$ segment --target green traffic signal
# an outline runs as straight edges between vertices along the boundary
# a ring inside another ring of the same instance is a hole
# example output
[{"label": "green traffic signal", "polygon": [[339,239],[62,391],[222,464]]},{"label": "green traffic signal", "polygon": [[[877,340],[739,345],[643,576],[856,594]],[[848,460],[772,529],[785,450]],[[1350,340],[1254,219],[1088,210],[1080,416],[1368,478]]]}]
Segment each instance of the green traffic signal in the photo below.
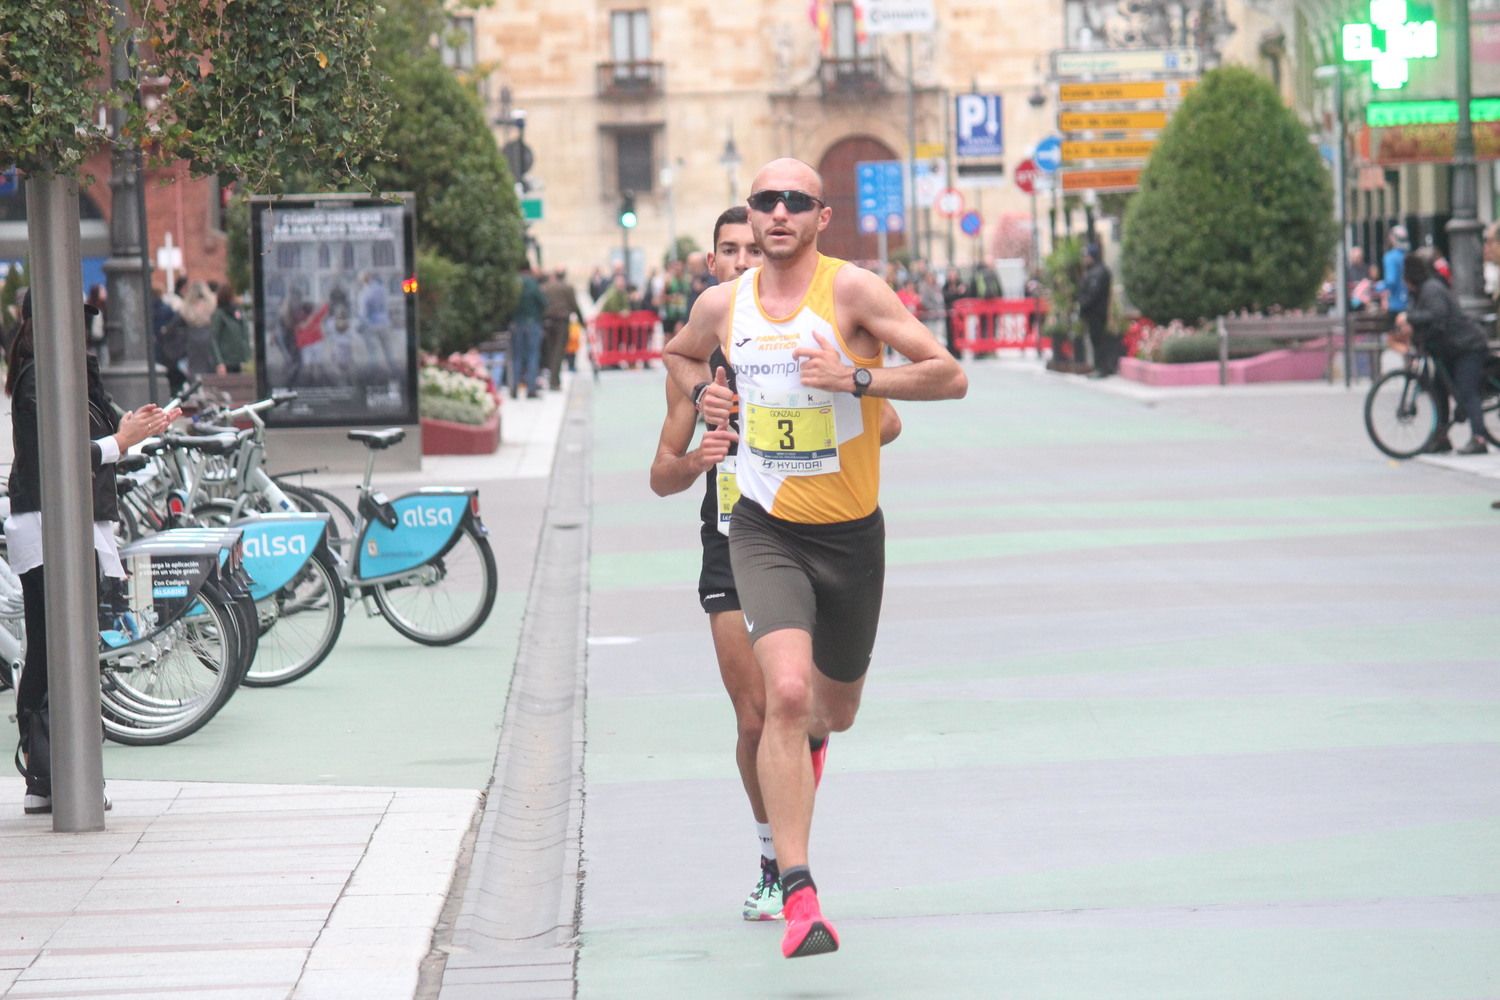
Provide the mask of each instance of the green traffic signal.
[{"label": "green traffic signal", "polygon": [[622,228],[631,229],[637,225],[638,219],[635,207],[635,196],[633,192],[623,192],[618,217],[619,224]]}]

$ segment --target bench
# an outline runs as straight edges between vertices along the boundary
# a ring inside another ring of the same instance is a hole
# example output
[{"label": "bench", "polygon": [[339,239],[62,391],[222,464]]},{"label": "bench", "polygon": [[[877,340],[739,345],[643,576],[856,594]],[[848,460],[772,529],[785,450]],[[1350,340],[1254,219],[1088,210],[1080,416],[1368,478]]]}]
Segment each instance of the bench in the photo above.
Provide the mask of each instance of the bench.
[{"label": "bench", "polygon": [[1252,339],[1287,342],[1298,347],[1309,342],[1324,341],[1328,362],[1326,372],[1331,378],[1334,351],[1339,332],[1339,321],[1335,317],[1320,315],[1316,316],[1241,316],[1219,317],[1218,323],[1220,385],[1228,384],[1229,345],[1231,340],[1248,340]]}]

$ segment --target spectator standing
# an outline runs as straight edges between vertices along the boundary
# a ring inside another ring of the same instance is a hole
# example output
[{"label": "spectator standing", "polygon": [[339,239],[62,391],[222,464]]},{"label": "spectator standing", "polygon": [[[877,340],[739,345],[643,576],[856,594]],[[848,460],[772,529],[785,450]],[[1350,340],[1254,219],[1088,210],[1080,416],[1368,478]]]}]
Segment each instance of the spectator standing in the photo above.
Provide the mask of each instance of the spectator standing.
[{"label": "spectator standing", "polygon": [[107,290],[103,284],[95,284],[90,288],[85,304],[95,312],[87,319],[89,349],[96,350],[105,340],[105,316],[107,300]]},{"label": "spectator standing", "polygon": [[920,317],[933,334],[934,338],[940,341],[944,340],[947,310],[943,289],[938,280],[936,272],[925,268],[917,288],[920,301]]},{"label": "spectator standing", "polygon": [[1085,268],[1080,284],[1078,298],[1080,317],[1085,323],[1093,353],[1094,367],[1092,377],[1103,378],[1114,375],[1118,364],[1118,340],[1108,328],[1112,275],[1103,262],[1101,248],[1096,244],[1088,244],[1084,258]]},{"label": "spectator standing", "polygon": [[[16,694],[16,715],[20,739],[18,760],[26,783],[23,805],[25,814],[48,814],[52,808],[48,659],[47,654],[39,420],[30,294],[22,303],[22,321],[7,353],[6,394],[10,395],[14,459],[8,485],[11,508],[4,525],[10,566],[20,576],[27,638],[24,669]],[[154,403],[122,415],[103,388],[97,357],[89,354],[85,363],[92,477],[92,537],[99,574],[121,582],[127,577],[119,556],[115,532],[118,510],[114,465],[123,451],[152,435],[162,433],[181,411],[163,411]],[[86,320],[93,318],[91,305],[85,307]]]},{"label": "spectator standing", "polygon": [[[1483,429],[1483,414],[1480,389],[1487,349],[1485,336],[1475,321],[1463,311],[1456,295],[1433,271],[1430,264],[1421,255],[1407,254],[1403,264],[1403,278],[1413,299],[1408,309],[1397,316],[1397,327],[1410,329],[1413,342],[1441,362],[1451,377],[1455,393],[1469,423],[1472,435],[1469,442],[1456,453],[1463,455],[1485,454],[1487,450]],[[1446,387],[1439,378],[1429,383],[1440,421],[1447,422],[1450,403]],[[1428,445],[1428,451],[1443,452],[1452,451],[1452,443],[1445,434]]]},{"label": "spectator standing", "polygon": [[1365,279],[1367,270],[1364,260],[1363,249],[1357,245],[1348,249],[1348,262],[1346,270],[1346,285],[1351,287]]},{"label": "spectator standing", "polygon": [[597,303],[602,295],[608,290],[611,284],[611,278],[606,276],[601,267],[595,266],[589,279],[587,287],[590,300]]},{"label": "spectator standing", "polygon": [[573,286],[568,282],[565,268],[557,268],[543,288],[543,292],[546,302],[544,313],[544,333],[542,355],[542,366],[547,371],[549,388],[555,390],[561,389],[561,368],[571,322],[575,318],[582,323],[582,315]]},{"label": "spectator standing", "polygon": [[538,376],[542,335],[542,323],[547,303],[529,262],[521,266],[521,293],[511,320],[512,349],[518,369],[517,394],[520,386],[525,386],[529,398],[540,396],[541,388]]},{"label": "spectator standing", "polygon": [[996,273],[987,263],[981,261],[975,265],[972,281],[968,285],[972,297],[983,299],[999,297],[1002,293],[1000,282]]},{"label": "spectator standing", "polygon": [[687,308],[689,314],[698,297],[708,288],[718,284],[718,279],[708,265],[708,260],[704,253],[695,251],[689,254],[687,260],[687,269],[690,285]]},{"label": "spectator standing", "polygon": [[1388,248],[1382,259],[1383,274],[1380,290],[1386,293],[1388,310],[1393,313],[1400,313],[1406,310],[1408,302],[1408,290],[1404,280],[1404,262],[1410,249],[1407,230],[1404,226],[1396,225],[1390,230],[1387,238]]},{"label": "spectator standing", "polygon": [[187,377],[225,373],[225,366],[219,354],[213,328],[213,321],[218,306],[216,298],[205,282],[193,281],[184,290],[181,306],[173,323],[181,332],[183,354],[179,363]]},{"label": "spectator standing", "polygon": [[236,374],[242,372],[244,363],[250,359],[250,347],[248,334],[238,299],[231,287],[226,283],[219,288],[217,295],[217,307],[212,320],[213,339],[226,372]]},{"label": "spectator standing", "polygon": [[616,314],[625,314],[631,311],[630,290],[625,276],[622,272],[615,275],[610,286],[598,303],[598,311]]}]

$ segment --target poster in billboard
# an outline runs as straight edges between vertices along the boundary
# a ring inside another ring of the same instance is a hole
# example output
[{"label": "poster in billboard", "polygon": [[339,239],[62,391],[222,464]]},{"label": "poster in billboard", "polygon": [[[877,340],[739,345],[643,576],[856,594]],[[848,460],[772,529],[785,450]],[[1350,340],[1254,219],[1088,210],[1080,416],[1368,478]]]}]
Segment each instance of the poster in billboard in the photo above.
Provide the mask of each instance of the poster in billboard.
[{"label": "poster in billboard", "polygon": [[411,195],[392,195],[385,199],[322,195],[256,199],[251,204],[257,379],[262,398],[277,390],[294,390],[298,398],[266,415],[272,426],[324,426],[415,423],[417,419],[417,341],[414,269],[414,209]]}]

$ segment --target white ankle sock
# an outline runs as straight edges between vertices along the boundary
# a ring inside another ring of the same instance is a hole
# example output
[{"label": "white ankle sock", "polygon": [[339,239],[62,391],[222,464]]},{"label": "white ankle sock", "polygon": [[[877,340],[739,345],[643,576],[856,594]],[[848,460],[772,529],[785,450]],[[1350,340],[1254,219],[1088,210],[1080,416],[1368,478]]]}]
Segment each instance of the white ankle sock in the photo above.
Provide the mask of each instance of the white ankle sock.
[{"label": "white ankle sock", "polygon": [[773,842],[771,827],[769,823],[760,823],[756,823],[761,853],[764,858],[772,861],[776,861],[776,854]]}]

